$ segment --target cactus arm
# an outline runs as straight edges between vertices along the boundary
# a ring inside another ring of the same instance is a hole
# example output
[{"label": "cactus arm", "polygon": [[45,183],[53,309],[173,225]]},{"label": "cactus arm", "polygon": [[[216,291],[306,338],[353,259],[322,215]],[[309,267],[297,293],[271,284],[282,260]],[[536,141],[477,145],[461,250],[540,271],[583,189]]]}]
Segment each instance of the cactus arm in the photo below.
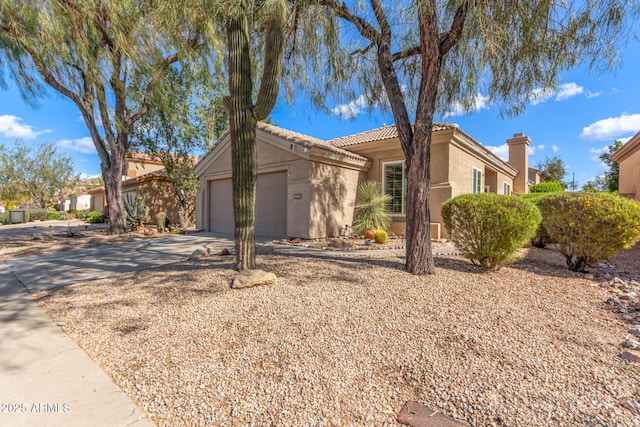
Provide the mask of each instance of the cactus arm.
[{"label": "cactus arm", "polygon": [[264,64],[259,91],[257,97],[254,111],[254,115],[257,121],[266,119],[275,106],[277,100],[279,87],[279,78],[281,73],[284,42],[284,31],[286,24],[287,8],[286,10],[285,0],[269,0],[260,7],[266,14],[266,37],[264,51]]}]

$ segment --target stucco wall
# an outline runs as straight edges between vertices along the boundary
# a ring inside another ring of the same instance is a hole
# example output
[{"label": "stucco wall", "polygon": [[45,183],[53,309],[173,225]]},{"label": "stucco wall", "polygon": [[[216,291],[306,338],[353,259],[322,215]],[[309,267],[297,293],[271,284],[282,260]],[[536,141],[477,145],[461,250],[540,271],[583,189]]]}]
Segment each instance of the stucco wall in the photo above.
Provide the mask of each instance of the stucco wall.
[{"label": "stucco wall", "polygon": [[309,238],[332,237],[338,237],[346,225],[350,226],[352,223],[359,175],[358,171],[324,163],[314,162],[311,166],[310,186],[311,196],[309,207]]},{"label": "stucco wall", "polygon": [[142,161],[134,159],[126,159],[125,174],[130,178],[136,177],[152,172],[164,169],[164,166],[160,162],[153,160]]},{"label": "stucco wall", "polygon": [[149,214],[144,220],[145,222],[155,224],[158,219],[157,215],[161,212],[165,212],[170,223],[179,224],[179,204],[169,180],[163,180],[153,179],[155,180],[146,181],[140,184],[139,189],[140,196],[146,196],[146,206],[149,207]]},{"label": "stucco wall", "polygon": [[634,198],[636,200],[640,201],[640,150],[636,150],[636,151],[624,159],[620,164],[619,193],[628,197]]}]

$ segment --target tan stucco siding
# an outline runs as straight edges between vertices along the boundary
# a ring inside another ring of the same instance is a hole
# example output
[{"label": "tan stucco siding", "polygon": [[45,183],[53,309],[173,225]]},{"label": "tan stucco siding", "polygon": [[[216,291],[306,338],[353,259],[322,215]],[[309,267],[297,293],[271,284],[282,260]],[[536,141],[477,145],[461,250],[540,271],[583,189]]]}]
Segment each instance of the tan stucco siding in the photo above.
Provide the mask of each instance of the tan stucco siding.
[{"label": "tan stucco siding", "polygon": [[640,201],[640,150],[637,150],[620,162],[619,177],[619,192],[622,196],[633,198],[636,200]]},{"label": "tan stucco siding", "polygon": [[310,186],[311,196],[309,207],[309,238],[336,237],[340,235],[345,226],[352,224],[359,172],[355,170],[322,163],[314,162],[311,166]]},{"label": "tan stucco siding", "polygon": [[165,212],[171,224],[179,224],[179,204],[171,185],[169,179],[155,179],[147,181],[141,183],[138,188],[139,196],[142,197],[146,196],[146,205],[149,209],[149,214],[144,218],[144,222],[153,224],[157,223],[159,212]]},{"label": "tan stucco siding", "polygon": [[156,161],[148,160],[150,161],[141,161],[134,159],[128,159],[126,165],[126,176],[131,178],[136,177],[164,169],[164,165]]},{"label": "tan stucco siding", "polygon": [[461,194],[473,193],[473,168],[479,169],[482,173],[482,191],[484,191],[485,163],[458,147],[450,144],[449,149],[450,156],[449,159],[449,177],[448,181],[451,186],[451,198]]}]

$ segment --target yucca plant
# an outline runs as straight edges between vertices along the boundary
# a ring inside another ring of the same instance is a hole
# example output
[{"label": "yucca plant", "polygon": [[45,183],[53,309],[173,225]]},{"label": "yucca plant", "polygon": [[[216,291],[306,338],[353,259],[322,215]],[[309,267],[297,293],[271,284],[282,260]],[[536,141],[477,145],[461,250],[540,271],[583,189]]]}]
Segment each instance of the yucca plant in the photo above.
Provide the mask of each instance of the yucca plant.
[{"label": "yucca plant", "polygon": [[354,232],[359,235],[363,235],[367,229],[379,229],[388,230],[390,223],[390,215],[389,204],[391,200],[391,196],[382,192],[379,183],[374,181],[366,181],[358,186],[354,216],[355,216],[353,227]]}]

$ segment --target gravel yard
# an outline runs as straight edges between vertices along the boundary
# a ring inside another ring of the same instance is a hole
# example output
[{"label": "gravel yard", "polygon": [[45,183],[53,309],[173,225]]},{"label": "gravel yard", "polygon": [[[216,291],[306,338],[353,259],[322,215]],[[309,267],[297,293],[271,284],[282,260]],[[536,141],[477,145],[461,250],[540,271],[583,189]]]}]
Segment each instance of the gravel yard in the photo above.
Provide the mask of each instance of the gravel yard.
[{"label": "gravel yard", "polygon": [[[259,267],[279,275],[277,285],[240,290],[230,289],[233,259],[215,256],[72,286],[38,295],[39,301],[61,326],[159,425],[284,426],[396,426],[395,416],[407,400],[414,400],[476,426],[640,426],[640,416],[621,402],[640,401],[640,365],[619,359],[629,325],[605,303],[612,291],[566,269],[563,258],[554,249],[525,249],[525,259],[494,273],[482,273],[462,258],[437,258],[438,275],[420,278],[402,271],[402,259],[311,258],[269,255],[258,257]],[[638,280],[638,251],[624,267],[631,278]]]}]

